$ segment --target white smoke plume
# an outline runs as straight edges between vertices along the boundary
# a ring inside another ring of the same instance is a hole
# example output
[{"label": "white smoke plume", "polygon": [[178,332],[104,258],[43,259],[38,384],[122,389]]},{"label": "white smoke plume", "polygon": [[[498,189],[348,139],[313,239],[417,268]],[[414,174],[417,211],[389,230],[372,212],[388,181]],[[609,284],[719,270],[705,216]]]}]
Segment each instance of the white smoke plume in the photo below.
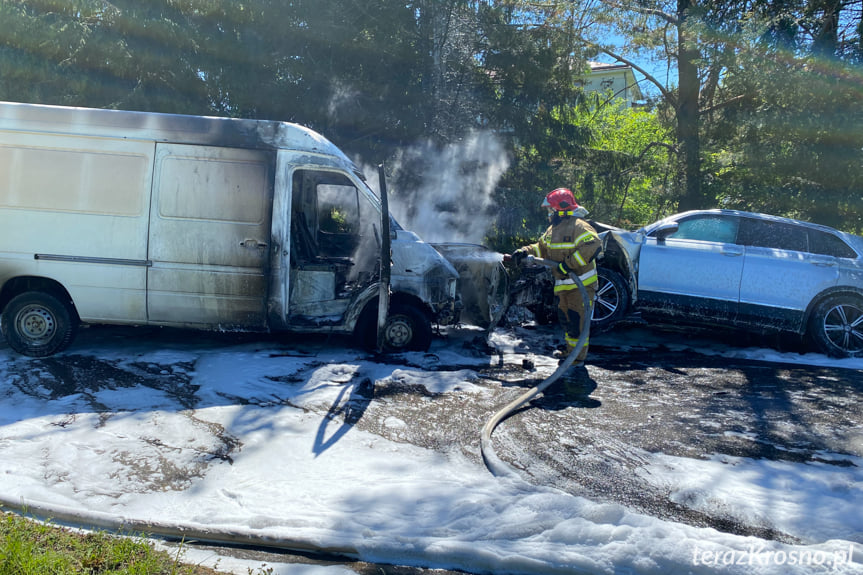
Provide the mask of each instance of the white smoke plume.
[{"label": "white smoke plume", "polygon": [[[495,221],[497,209],[492,195],[497,183],[509,166],[509,160],[502,144],[492,133],[472,132],[459,141],[442,147],[428,142],[402,150],[393,161],[387,163],[389,205],[391,213],[403,227],[418,234],[422,239],[430,243],[449,242],[481,243],[491,225]],[[377,188],[377,175],[368,174],[369,183]]]}]

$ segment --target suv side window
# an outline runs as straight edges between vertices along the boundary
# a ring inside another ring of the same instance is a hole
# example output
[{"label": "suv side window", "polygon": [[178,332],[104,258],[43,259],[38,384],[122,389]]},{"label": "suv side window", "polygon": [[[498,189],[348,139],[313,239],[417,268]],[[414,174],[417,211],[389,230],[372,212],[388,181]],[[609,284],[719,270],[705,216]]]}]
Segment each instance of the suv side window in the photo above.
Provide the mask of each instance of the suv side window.
[{"label": "suv side window", "polygon": [[819,230],[808,229],[810,244],[810,251],[815,254],[844,258],[857,258],[857,253],[840,238],[830,233]]},{"label": "suv side window", "polygon": [[682,239],[715,242],[720,243],[737,243],[738,219],[734,217],[728,217],[713,214],[702,216],[696,216],[678,221],[678,231],[667,237],[675,239]]},{"label": "suv side window", "polygon": [[805,252],[809,252],[809,244],[807,230],[801,227],[779,222],[766,221],[747,218],[743,218],[740,228],[739,243],[747,246]]}]

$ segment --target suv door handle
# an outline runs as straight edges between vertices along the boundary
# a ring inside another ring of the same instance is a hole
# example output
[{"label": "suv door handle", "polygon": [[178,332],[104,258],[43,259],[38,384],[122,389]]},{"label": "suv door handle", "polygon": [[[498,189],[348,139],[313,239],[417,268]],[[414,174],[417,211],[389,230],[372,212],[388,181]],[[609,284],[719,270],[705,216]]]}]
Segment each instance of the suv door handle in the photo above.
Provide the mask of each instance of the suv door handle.
[{"label": "suv door handle", "polygon": [[810,261],[810,263],[816,266],[823,267],[831,267],[836,265],[836,261],[831,259],[826,260],[824,259],[815,259]]},{"label": "suv door handle", "polygon": [[260,241],[256,239],[246,239],[239,243],[240,247],[251,249],[259,249],[266,248],[267,244]]},{"label": "suv door handle", "polygon": [[737,257],[743,255],[744,251],[740,248],[734,248],[724,247],[721,249],[721,253],[726,256],[733,257]]}]

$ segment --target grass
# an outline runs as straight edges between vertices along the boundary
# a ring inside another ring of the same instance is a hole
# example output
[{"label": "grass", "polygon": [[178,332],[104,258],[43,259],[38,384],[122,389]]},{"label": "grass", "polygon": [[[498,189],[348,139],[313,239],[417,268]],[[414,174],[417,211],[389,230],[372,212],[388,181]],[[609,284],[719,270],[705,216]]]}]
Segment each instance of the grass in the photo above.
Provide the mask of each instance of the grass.
[{"label": "grass", "polygon": [[209,568],[182,563],[182,546],[176,556],[157,550],[144,537],[119,537],[103,532],[83,532],[33,520],[11,513],[0,513],[0,575],[199,575],[214,575],[220,573]]}]

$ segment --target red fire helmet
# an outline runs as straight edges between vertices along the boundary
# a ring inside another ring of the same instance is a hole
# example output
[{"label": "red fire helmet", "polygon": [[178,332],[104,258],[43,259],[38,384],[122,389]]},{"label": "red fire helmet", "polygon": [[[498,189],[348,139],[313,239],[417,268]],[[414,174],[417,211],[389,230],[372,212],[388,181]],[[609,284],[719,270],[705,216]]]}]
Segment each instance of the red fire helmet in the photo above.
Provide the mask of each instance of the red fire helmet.
[{"label": "red fire helmet", "polygon": [[563,188],[557,188],[548,194],[545,198],[542,204],[543,207],[550,208],[556,211],[571,211],[577,209],[578,205],[573,194],[569,189]]}]

